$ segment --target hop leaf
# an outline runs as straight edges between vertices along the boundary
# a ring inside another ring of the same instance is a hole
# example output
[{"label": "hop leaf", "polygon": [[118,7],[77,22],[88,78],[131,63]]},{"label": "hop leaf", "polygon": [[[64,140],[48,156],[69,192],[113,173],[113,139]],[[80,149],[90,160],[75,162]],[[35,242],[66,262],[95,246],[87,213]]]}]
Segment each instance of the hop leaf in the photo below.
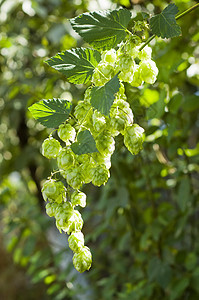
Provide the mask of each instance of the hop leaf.
[{"label": "hop leaf", "polygon": [[62,53],[59,53],[55,56],[46,61],[49,65],[66,76],[69,82],[75,83],[78,84],[84,84],[91,80],[92,75],[95,68],[99,62],[101,58],[100,53],[97,51],[92,49],[86,48],[80,48],[76,49],[68,50]]},{"label": "hop leaf", "polygon": [[55,128],[68,119],[70,112],[72,108],[72,103],[66,100],[62,100],[53,98],[55,99],[43,100],[39,101],[39,102],[34,104],[28,108],[31,113],[32,113],[33,117],[37,120],[43,125],[49,128]]},{"label": "hop leaf", "polygon": [[171,3],[159,14],[155,16],[150,19],[150,27],[152,31],[152,33],[162,38],[170,38],[178,36],[181,34],[181,30],[180,26],[176,23],[175,16],[178,12],[179,11],[177,7],[174,3]]},{"label": "hop leaf", "polygon": [[77,142],[73,143],[71,146],[72,151],[76,154],[78,155],[83,154],[97,152],[96,144],[94,139],[89,130],[85,130],[80,132],[77,137]]},{"label": "hop leaf", "polygon": [[107,50],[115,47],[125,38],[126,34],[126,30],[129,22],[131,18],[131,13],[126,9],[120,8],[120,9],[109,11],[104,11],[85,13],[75,18],[70,21],[73,28],[82,38],[96,49],[100,49]]},{"label": "hop leaf", "polygon": [[115,94],[119,91],[120,83],[119,85],[119,80],[117,76],[118,75],[116,75],[102,87],[93,87],[91,91],[91,102],[92,106],[103,114],[108,115],[109,115],[109,112],[115,98]]}]

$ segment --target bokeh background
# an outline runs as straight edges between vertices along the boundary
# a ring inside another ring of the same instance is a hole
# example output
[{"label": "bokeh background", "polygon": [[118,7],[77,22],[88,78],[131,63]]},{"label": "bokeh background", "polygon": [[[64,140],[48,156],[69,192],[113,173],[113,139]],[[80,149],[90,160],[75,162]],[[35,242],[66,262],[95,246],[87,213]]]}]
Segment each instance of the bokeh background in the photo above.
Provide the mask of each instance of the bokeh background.
[{"label": "bokeh background", "polygon": [[[112,159],[111,177],[107,185],[99,189],[90,184],[83,189],[88,195],[88,206],[81,211],[85,223],[83,229],[87,244],[91,249],[93,256],[93,265],[89,272],[79,274],[72,265],[72,252],[68,247],[66,236],[59,233],[54,224],[54,220],[46,215],[41,192],[41,183],[50,174],[53,165],[40,152],[42,142],[50,132],[32,118],[27,107],[42,99],[62,98],[76,102],[82,98],[86,86],[69,84],[64,77],[46,65],[44,61],[58,52],[78,46],[87,46],[73,31],[68,20],[86,11],[105,9],[114,9],[122,5],[130,9],[135,19],[141,10],[152,15],[160,12],[170,1],[156,1],[64,0],[0,0],[0,7],[0,300],[66,299],[117,300],[145,300],[174,299],[199,300],[199,142],[199,10],[194,11],[178,21],[182,28],[182,36],[167,40],[156,39],[152,41],[153,57],[159,69],[158,81],[152,86],[145,85],[141,88],[133,88],[126,84],[126,92],[137,123],[146,130],[146,138],[143,151],[138,156],[132,156],[123,146],[122,137],[118,136],[116,143],[116,150]],[[174,1],[181,12],[195,4],[197,1]],[[139,32],[142,37],[148,38],[149,32]]]}]

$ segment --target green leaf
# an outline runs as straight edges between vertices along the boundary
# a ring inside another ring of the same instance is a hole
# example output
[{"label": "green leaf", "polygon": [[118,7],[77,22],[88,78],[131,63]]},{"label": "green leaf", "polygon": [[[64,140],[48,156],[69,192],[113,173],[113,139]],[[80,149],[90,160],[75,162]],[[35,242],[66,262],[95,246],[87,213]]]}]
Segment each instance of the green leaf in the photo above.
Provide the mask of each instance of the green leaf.
[{"label": "green leaf", "polygon": [[173,283],[170,295],[169,300],[182,299],[181,297],[185,290],[189,285],[190,281],[190,279],[185,277],[182,277],[174,282]]},{"label": "green leaf", "polygon": [[55,56],[46,61],[46,63],[52,67],[66,76],[68,80],[72,83],[79,84],[84,84],[91,80],[95,67],[96,67],[101,59],[101,57],[100,53],[96,50],[91,49],[87,48],[76,48],[78,49],[67,50],[63,53],[59,53]]},{"label": "green leaf", "polygon": [[177,200],[177,202],[182,212],[185,212],[187,208],[188,203],[192,200],[192,198],[190,188],[190,182],[188,177],[183,177],[185,178],[182,178],[178,189]]},{"label": "green leaf", "polygon": [[117,75],[115,75],[112,79],[103,86],[99,87],[93,87],[91,91],[91,104],[92,106],[103,114],[105,115],[109,115],[110,109],[113,103],[115,96],[115,95],[119,90],[120,85],[119,82]]},{"label": "green leaf", "polygon": [[84,40],[97,49],[107,50],[115,47],[125,38],[126,34],[126,30],[129,22],[131,18],[131,13],[127,9],[122,8],[110,11],[101,11],[95,12],[85,13],[75,18],[70,20],[71,24],[73,28]]},{"label": "green leaf", "polygon": [[180,107],[183,100],[183,98],[182,94],[178,93],[172,97],[169,102],[168,105],[169,112],[176,114],[178,111],[178,110]]},{"label": "green leaf", "polygon": [[171,280],[172,275],[172,271],[169,265],[164,262],[163,262],[157,257],[155,257],[151,259],[148,266],[148,273],[149,281],[153,281],[155,280],[162,288],[166,288],[170,282]]},{"label": "green leaf", "polygon": [[160,14],[156,15],[150,19],[150,27],[152,31],[152,33],[162,38],[170,38],[178,36],[181,34],[181,30],[180,26],[176,23],[175,16],[178,12],[179,11],[177,7],[174,3],[172,3],[168,5]]},{"label": "green leaf", "polygon": [[195,95],[188,95],[190,96],[186,96],[183,103],[182,102],[182,106],[181,106],[184,111],[191,112],[196,111],[199,107],[199,96]]},{"label": "green leaf", "polygon": [[162,89],[160,93],[158,101],[152,104],[148,109],[146,113],[147,118],[148,120],[154,118],[161,118],[163,115],[165,111],[165,103],[166,93],[165,89]]},{"label": "green leaf", "polygon": [[72,151],[76,154],[78,155],[85,154],[89,153],[98,152],[95,141],[89,130],[85,130],[80,132],[77,137],[77,142],[74,142],[71,146]]},{"label": "green leaf", "polygon": [[72,103],[66,100],[62,100],[53,98],[55,99],[46,100],[42,100],[37,103],[34,104],[28,108],[31,113],[32,113],[33,117],[37,120],[43,125],[49,128],[55,128],[68,119],[72,107]]}]

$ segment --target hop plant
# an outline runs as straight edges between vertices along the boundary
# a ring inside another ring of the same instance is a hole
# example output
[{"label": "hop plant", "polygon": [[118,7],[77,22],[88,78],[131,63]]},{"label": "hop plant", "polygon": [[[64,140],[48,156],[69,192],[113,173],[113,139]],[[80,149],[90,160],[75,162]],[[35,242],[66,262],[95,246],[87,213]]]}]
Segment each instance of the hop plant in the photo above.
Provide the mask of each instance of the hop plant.
[{"label": "hop plant", "polygon": [[73,263],[77,271],[81,273],[85,271],[90,269],[92,261],[92,256],[89,248],[85,246],[83,246],[80,252],[74,254],[73,259]]},{"label": "hop plant", "polygon": [[50,138],[45,139],[42,145],[42,155],[48,158],[48,159],[55,158],[56,158],[58,154],[61,149],[61,145],[60,145],[59,141],[58,141],[52,137],[48,137]]},{"label": "hop plant", "polygon": [[[60,138],[66,145],[62,148],[59,142],[51,136],[42,143],[42,154],[49,159],[53,158],[57,158],[57,164],[59,169],[55,173],[59,172],[66,179],[66,187],[59,181],[52,179],[46,181],[43,186],[42,193],[45,201],[48,200],[46,207],[46,212],[50,217],[54,217],[56,221],[56,225],[60,232],[63,231],[69,235],[68,241],[70,249],[74,252],[73,263],[78,272],[83,272],[90,269],[92,260],[92,256],[89,248],[84,245],[84,236],[81,231],[83,226],[83,220],[79,211],[74,208],[77,206],[86,207],[86,194],[79,190],[83,184],[92,182],[96,186],[100,186],[106,183],[110,177],[111,157],[115,149],[115,142],[114,137],[120,134],[124,135],[124,143],[129,151],[133,154],[137,154],[142,148],[144,137],[143,133],[144,129],[138,125],[133,123],[133,113],[130,107],[125,91],[125,87],[123,83],[127,82],[134,87],[139,87],[145,82],[150,84],[155,82],[158,72],[158,70],[151,58],[152,49],[146,45],[140,52],[141,40],[137,35],[131,35],[119,44],[117,50],[113,49],[101,51],[101,61],[99,51],[89,49],[88,53],[82,47],[79,52],[71,51],[69,61],[73,55],[78,54],[74,73],[74,77],[70,74],[68,78],[80,83],[87,82],[92,74],[91,83],[97,87],[98,92],[96,99],[92,98],[94,94],[91,86],[87,88],[84,94],[84,100],[78,102],[74,110],[74,117],[59,126],[57,133]],[[145,22],[138,22],[134,23],[134,29],[141,30],[146,26]],[[109,95],[103,86],[115,76],[114,80],[110,84],[110,100]],[[71,109],[66,106],[66,114],[69,116]],[[106,98],[104,99],[99,99],[100,92]],[[82,65],[78,72],[78,60]],[[54,99],[54,103],[62,105],[62,103]],[[73,69],[73,63],[71,62],[70,73]],[[82,69],[89,73],[84,76]],[[85,135],[77,135],[84,130]],[[92,66],[91,69],[88,63],[89,59]],[[85,65],[82,63],[85,58]],[[108,102],[104,105],[105,99]]]},{"label": "hop plant", "polygon": [[74,142],[76,134],[76,132],[74,128],[69,124],[61,124],[59,127],[57,132],[59,137],[61,137],[59,138],[65,142],[70,145],[70,144],[69,140],[70,141]]},{"label": "hop plant", "polygon": [[76,253],[80,252],[84,246],[84,236],[82,232],[80,231],[76,232],[72,232],[68,239],[69,246],[72,251]]},{"label": "hop plant", "polygon": [[71,203],[73,206],[77,206],[78,205],[82,207],[85,207],[86,205],[86,194],[82,192],[80,192],[76,191],[72,193],[71,198]]},{"label": "hop plant", "polygon": [[138,125],[136,124],[134,124],[134,125],[126,127],[124,131],[124,143],[128,150],[133,154],[138,154],[141,149],[142,149],[142,145],[144,140],[144,134],[143,136],[144,129]]},{"label": "hop plant", "polygon": [[65,193],[65,191],[63,183],[59,181],[56,181],[51,179],[46,181],[45,181],[44,185],[43,183],[42,194],[45,201],[47,200],[47,199],[52,201],[56,201],[57,203],[61,203],[62,201],[62,199]]}]

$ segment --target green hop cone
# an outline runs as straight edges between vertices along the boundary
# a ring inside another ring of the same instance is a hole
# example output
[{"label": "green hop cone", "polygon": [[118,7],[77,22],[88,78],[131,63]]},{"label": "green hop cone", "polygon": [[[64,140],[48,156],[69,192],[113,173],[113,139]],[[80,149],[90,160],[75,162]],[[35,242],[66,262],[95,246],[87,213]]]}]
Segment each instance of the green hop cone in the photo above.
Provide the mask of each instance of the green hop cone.
[{"label": "green hop cone", "polygon": [[104,116],[99,112],[96,110],[95,110],[92,117],[93,121],[93,127],[95,131],[99,132],[105,128],[106,124],[106,120]]},{"label": "green hop cone", "polygon": [[87,154],[80,154],[82,155],[77,155],[75,156],[76,162],[81,163],[79,164],[84,164],[88,162],[90,162],[90,156]]},{"label": "green hop cone", "polygon": [[106,183],[107,182],[109,177],[110,177],[110,175],[109,171],[103,163],[102,165],[100,165],[95,168],[93,168],[92,173],[92,181],[93,185],[97,186],[101,186],[101,185]]},{"label": "green hop cone", "polygon": [[58,204],[54,202],[55,203],[51,202],[49,203],[47,203],[46,208],[46,212],[48,216],[53,217],[55,214],[56,209]]},{"label": "green hop cone", "polygon": [[91,105],[87,102],[82,101],[78,101],[78,103],[75,108],[74,114],[75,116],[79,121],[83,121],[85,118],[88,119],[91,117],[92,117]]},{"label": "green hop cone", "polygon": [[71,167],[74,163],[74,154],[71,149],[69,149],[63,148],[59,153],[57,157],[57,163],[59,168],[65,170]]},{"label": "green hop cone", "polygon": [[90,86],[85,90],[84,97],[84,102],[86,102],[90,103],[91,93],[91,91],[92,87]]},{"label": "green hop cone", "polygon": [[93,163],[90,169],[91,172],[90,173],[91,178],[93,175],[93,168],[99,165],[103,164],[108,169],[110,169],[111,165],[111,154],[103,155],[101,153],[98,152],[92,153],[92,157]]},{"label": "green hop cone", "polygon": [[140,76],[144,82],[145,81],[146,83],[153,84],[155,82],[158,74],[158,68],[156,66],[155,62],[151,60],[143,60],[145,61],[141,61],[139,65]]},{"label": "green hop cone", "polygon": [[76,191],[72,193],[71,198],[71,202],[72,206],[76,206],[78,205],[82,207],[85,207],[86,205],[86,194],[82,192],[80,192]]},{"label": "green hop cone", "polygon": [[82,163],[79,168],[81,169],[82,179],[83,177],[83,182],[87,184],[91,182],[92,180],[92,169],[95,165],[94,162],[89,162],[91,161],[83,163]]},{"label": "green hop cone", "polygon": [[128,150],[133,154],[138,154],[141,149],[142,149],[142,145],[144,140],[144,134],[143,136],[144,129],[138,125],[136,124],[134,124],[134,125],[126,127],[124,131],[124,143]]},{"label": "green hop cone", "polygon": [[111,50],[104,51],[102,54],[102,61],[103,63],[107,63],[113,66],[114,66],[114,65],[116,61],[117,57],[115,49],[111,49]]},{"label": "green hop cone", "polygon": [[96,138],[96,146],[99,151],[102,155],[106,155],[111,154],[114,152],[115,148],[115,141],[113,137],[111,135],[109,131],[105,130],[99,134]]},{"label": "green hop cone", "polygon": [[71,187],[75,189],[79,189],[82,186],[83,182],[83,177],[81,173],[81,168],[77,166],[76,167],[72,167],[66,170],[66,171],[61,173],[63,177],[67,180],[67,182]]},{"label": "green hop cone", "polygon": [[85,246],[80,250],[82,251],[79,252],[74,254],[73,259],[73,264],[77,271],[81,273],[85,271],[90,269],[92,261],[92,256],[89,248]]},{"label": "green hop cone", "polygon": [[122,54],[119,59],[118,62],[117,71],[120,71],[118,78],[122,81],[127,82],[131,82],[135,67],[136,64],[135,63],[134,59],[132,59],[132,57],[125,54]]},{"label": "green hop cone", "polygon": [[84,236],[82,232],[80,231],[76,232],[72,232],[68,239],[69,246],[72,251],[76,253],[80,252],[82,248],[84,245]]},{"label": "green hop cone", "polygon": [[[138,57],[139,53],[139,47],[135,45],[135,41],[131,40],[130,40],[125,46],[126,53],[130,56],[131,56],[132,59],[136,59],[134,58]],[[123,50],[119,48],[118,51],[119,49],[118,53],[122,53],[123,51]]]},{"label": "green hop cone", "polygon": [[43,184],[42,193],[43,197],[46,202],[47,198],[48,200],[52,200],[58,203],[61,203],[63,198],[65,195],[65,191],[63,183],[59,181],[56,181],[52,179],[49,180],[48,180]]},{"label": "green hop cone", "polygon": [[54,214],[56,221],[56,225],[58,229],[68,233],[69,234],[72,232],[81,231],[81,230],[83,226],[83,220],[79,211],[73,209],[72,204],[71,206],[70,202],[66,202],[61,205],[58,206],[55,210]]},{"label": "green hop cone", "polygon": [[151,59],[152,49],[152,48],[147,45],[140,51],[139,52],[139,48],[144,44],[142,42],[140,45],[136,47],[138,51],[138,53],[137,57],[141,60],[149,60]]},{"label": "green hop cone", "polygon": [[74,212],[74,210],[71,204],[68,201],[58,205],[57,206],[54,211],[54,215],[60,227],[62,227],[65,223],[69,222],[68,221],[72,216]]},{"label": "green hop cone", "polygon": [[60,137],[60,139],[64,141],[65,142],[67,143],[65,144],[70,144],[70,142],[68,141],[70,141],[74,142],[76,134],[76,132],[74,128],[69,124],[61,124],[59,127],[57,132],[59,137]]},{"label": "green hop cone", "polygon": [[117,100],[116,102],[115,100],[111,108],[110,113],[111,123],[110,121],[111,126],[117,130],[117,131],[122,132],[126,126],[131,124],[132,122],[133,124],[133,114],[128,102],[123,100]]},{"label": "green hop cone", "polygon": [[50,138],[45,139],[42,145],[42,155],[50,159],[52,158],[56,158],[58,154],[61,149],[61,145],[60,145],[59,141],[58,141],[52,137],[48,137]]},{"label": "green hop cone", "polygon": [[107,83],[115,74],[115,70],[113,66],[108,63],[100,62],[96,68],[95,67],[94,73],[92,77],[92,83],[96,86],[101,86]]},{"label": "green hop cone", "polygon": [[140,73],[140,67],[139,65],[135,65],[137,66],[135,67],[132,79],[133,80],[129,83],[134,87],[138,87],[142,85],[143,81],[143,80]]},{"label": "green hop cone", "polygon": [[61,229],[65,232],[67,232],[67,234],[70,234],[72,232],[81,231],[81,230],[83,226],[83,220],[80,213],[78,212],[80,211],[74,210],[73,211],[73,212],[70,217],[69,219],[66,219]]}]

